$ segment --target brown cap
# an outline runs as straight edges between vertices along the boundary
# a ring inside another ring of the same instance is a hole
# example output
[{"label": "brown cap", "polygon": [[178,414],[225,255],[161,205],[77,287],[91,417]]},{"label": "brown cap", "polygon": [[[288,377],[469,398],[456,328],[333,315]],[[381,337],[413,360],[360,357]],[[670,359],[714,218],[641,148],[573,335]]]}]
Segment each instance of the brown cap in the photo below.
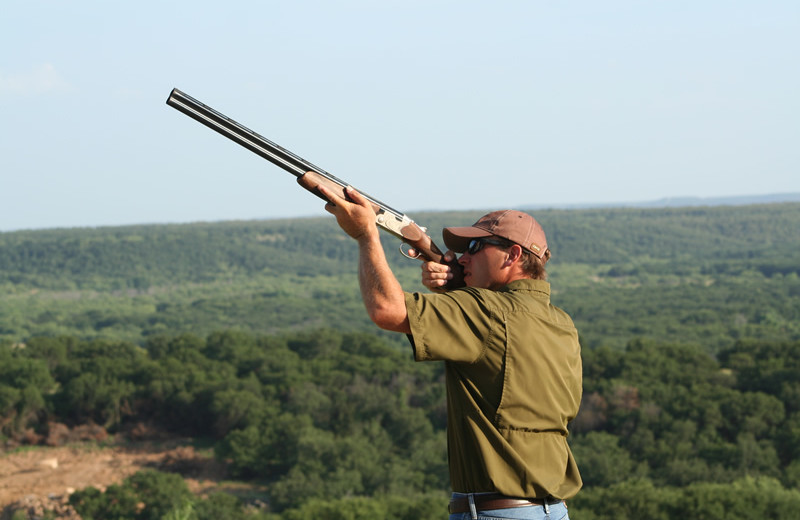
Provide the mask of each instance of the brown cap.
[{"label": "brown cap", "polygon": [[466,251],[470,241],[475,238],[494,236],[500,237],[515,243],[539,257],[543,258],[548,248],[544,231],[537,221],[531,215],[515,210],[502,210],[490,213],[480,218],[476,223],[469,227],[448,227],[443,230],[443,237],[446,246],[453,251],[459,253]]}]

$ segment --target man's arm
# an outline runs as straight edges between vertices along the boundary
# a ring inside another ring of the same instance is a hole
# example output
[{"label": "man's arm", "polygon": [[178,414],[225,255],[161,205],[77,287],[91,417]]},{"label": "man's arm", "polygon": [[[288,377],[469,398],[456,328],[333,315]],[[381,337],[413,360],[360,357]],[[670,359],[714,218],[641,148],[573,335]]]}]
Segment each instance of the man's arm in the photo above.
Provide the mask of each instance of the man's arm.
[{"label": "man's arm", "polygon": [[345,188],[345,195],[351,200],[346,200],[324,186],[320,186],[320,191],[329,202],[324,208],[336,217],[338,223],[344,231],[358,242],[359,250],[359,282],[362,298],[371,320],[382,329],[409,334],[411,332],[402,287],[392,272],[386,259],[375,220],[375,213],[368,199],[350,187]]}]

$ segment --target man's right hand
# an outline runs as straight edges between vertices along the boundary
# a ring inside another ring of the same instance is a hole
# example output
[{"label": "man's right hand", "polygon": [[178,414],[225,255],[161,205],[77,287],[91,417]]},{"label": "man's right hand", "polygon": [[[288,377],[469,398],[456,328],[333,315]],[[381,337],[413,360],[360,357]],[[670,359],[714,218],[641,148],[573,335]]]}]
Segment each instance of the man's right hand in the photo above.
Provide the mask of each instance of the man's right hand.
[{"label": "man's right hand", "polygon": [[[421,264],[422,276],[421,280],[423,285],[433,292],[441,293],[446,292],[445,286],[448,282],[454,276],[450,265],[440,263],[432,261],[428,261]],[[444,257],[445,261],[452,262],[455,258],[455,254],[451,251],[447,251]]]}]

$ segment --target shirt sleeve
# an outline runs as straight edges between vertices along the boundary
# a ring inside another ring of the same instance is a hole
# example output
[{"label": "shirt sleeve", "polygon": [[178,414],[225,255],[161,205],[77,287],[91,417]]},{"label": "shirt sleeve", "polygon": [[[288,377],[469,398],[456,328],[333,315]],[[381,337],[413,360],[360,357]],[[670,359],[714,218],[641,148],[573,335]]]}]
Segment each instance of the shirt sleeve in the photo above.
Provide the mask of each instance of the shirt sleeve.
[{"label": "shirt sleeve", "polygon": [[461,289],[441,294],[405,293],[405,300],[411,331],[409,338],[414,348],[414,356],[416,361],[436,361],[440,360],[471,363],[480,359],[484,354],[493,328],[494,313],[486,307],[478,289]]}]

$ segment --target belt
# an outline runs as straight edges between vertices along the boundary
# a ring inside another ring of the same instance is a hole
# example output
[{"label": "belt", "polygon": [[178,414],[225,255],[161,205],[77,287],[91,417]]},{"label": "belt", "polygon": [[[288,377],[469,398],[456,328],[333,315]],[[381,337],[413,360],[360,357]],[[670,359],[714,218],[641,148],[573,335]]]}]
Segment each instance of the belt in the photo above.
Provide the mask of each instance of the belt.
[{"label": "belt", "polygon": [[[541,506],[545,504],[548,499],[537,499],[515,498],[496,493],[482,493],[473,495],[476,510],[481,511],[512,508],[537,505]],[[452,498],[449,504],[448,510],[450,514],[470,512],[469,498],[466,496],[460,497]],[[558,502],[553,499],[553,503]]]}]

